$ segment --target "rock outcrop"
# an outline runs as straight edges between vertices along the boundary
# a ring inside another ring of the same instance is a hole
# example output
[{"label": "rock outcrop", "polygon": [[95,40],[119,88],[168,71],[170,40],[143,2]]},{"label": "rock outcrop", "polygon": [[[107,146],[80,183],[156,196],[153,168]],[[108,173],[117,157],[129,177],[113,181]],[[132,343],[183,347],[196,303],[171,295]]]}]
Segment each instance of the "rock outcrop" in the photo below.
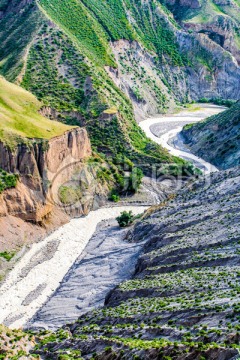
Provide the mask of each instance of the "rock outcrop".
[{"label": "rock outcrop", "polygon": [[0,142],[0,168],[8,172],[18,174],[19,178],[16,187],[5,190],[0,194],[0,253],[16,254],[10,262],[0,256],[0,280],[5,276],[6,272],[27,249],[30,244],[41,240],[51,232],[69,221],[72,217],[85,215],[105,204],[108,198],[110,187],[114,185],[111,181],[101,181],[98,177],[99,168],[104,164],[90,161],[92,152],[87,132],[84,128],[74,128],[60,136],[47,140],[34,139],[30,140],[24,139],[25,143],[19,143],[18,148],[12,149]]},{"label": "rock outcrop", "polygon": [[193,23],[189,22],[184,24],[184,28],[189,31],[193,31],[199,34],[203,34],[207,35],[210,39],[232,54],[240,65],[240,53],[235,41],[234,29],[238,26],[235,21],[228,17],[223,16],[219,15],[221,16],[216,16],[212,22],[200,23]]},{"label": "rock outcrop", "polygon": [[182,7],[186,7],[190,9],[197,9],[201,7],[199,0],[178,0],[180,1],[174,0],[168,0],[165,2],[169,5],[174,6],[172,5],[177,5]]},{"label": "rock outcrop", "polygon": [[239,47],[238,43],[239,31],[238,32],[239,24],[239,4],[233,0],[211,0],[207,2],[200,0],[193,1],[183,0],[178,1],[172,0],[167,0],[166,3],[173,13],[175,17],[184,29],[199,33],[206,33],[212,41],[219,43],[222,47],[230,52],[239,59]]},{"label": "rock outcrop", "polygon": [[[235,59],[220,46],[213,41],[205,34],[191,34],[181,31],[177,31],[176,34],[179,47],[183,53],[186,53],[194,65],[183,68],[176,67],[166,61],[162,64],[156,64],[155,55],[148,51],[140,44],[137,41],[131,42],[124,40],[117,41],[112,44],[112,49],[118,64],[118,68],[107,68],[108,73],[116,85],[130,98],[133,105],[135,116],[137,121],[141,121],[147,117],[158,113],[165,112],[174,107],[174,103],[176,99],[182,102],[204,98],[209,98],[238,99],[240,96],[240,71]],[[196,58],[200,57],[205,53],[209,63],[209,67],[206,67],[196,61]],[[221,68],[217,63],[219,58],[223,59]]]},{"label": "rock outcrop", "polygon": [[32,243],[43,240],[48,234],[65,224],[72,218],[88,214],[91,210],[95,210],[106,204],[111,188],[115,186],[114,180],[108,179],[107,181],[99,178],[99,173],[105,166],[107,172],[107,164],[99,160],[95,162],[93,157],[89,138],[86,130],[82,128],[75,128],[48,141],[36,140],[29,141],[25,144],[19,144],[15,150],[10,149],[1,142],[0,157],[0,168],[20,176],[16,187],[5,190],[0,194],[0,254],[14,254],[13,258],[9,261],[0,255],[0,281],[4,279],[8,270],[12,268],[17,260],[26,252]]}]

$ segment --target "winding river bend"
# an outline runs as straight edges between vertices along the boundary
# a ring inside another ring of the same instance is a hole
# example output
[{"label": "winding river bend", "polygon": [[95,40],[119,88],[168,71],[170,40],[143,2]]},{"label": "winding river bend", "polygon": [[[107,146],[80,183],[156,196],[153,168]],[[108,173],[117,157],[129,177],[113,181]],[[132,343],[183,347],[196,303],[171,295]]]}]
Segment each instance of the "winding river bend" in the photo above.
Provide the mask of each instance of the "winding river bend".
[{"label": "winding river bend", "polygon": [[194,111],[182,111],[177,114],[173,115],[158,116],[142,121],[139,125],[149,138],[161,145],[168,150],[171,154],[182,158],[187,160],[191,162],[198,167],[206,174],[217,171],[219,170],[216,167],[203,159],[198,157],[191,153],[191,152],[184,143],[181,137],[180,133],[184,125],[191,123],[198,122],[210,116],[215,115],[225,110],[226,108],[210,104],[205,104],[198,108]]},{"label": "winding river bend", "polygon": [[[33,244],[31,248],[15,266],[0,289],[0,322],[12,328],[27,327],[38,327],[56,329],[67,322],[74,321],[83,313],[97,306],[103,305],[106,294],[117,284],[130,277],[134,270],[138,255],[143,244],[133,244],[125,242],[126,230],[120,229],[112,219],[116,218],[123,210],[132,210],[135,215],[141,213],[148,207],[144,206],[118,206],[120,207],[104,208],[92,212],[86,217],[72,220],[39,243]],[[183,112],[172,116],[157,117],[143,121],[140,125],[147,135],[153,140],[167,148],[172,154],[189,159],[207,172],[218,171],[212,165],[196,157],[186,149],[177,134],[185,124],[200,120],[224,110],[220,107],[208,105],[199,110],[192,112]]]}]

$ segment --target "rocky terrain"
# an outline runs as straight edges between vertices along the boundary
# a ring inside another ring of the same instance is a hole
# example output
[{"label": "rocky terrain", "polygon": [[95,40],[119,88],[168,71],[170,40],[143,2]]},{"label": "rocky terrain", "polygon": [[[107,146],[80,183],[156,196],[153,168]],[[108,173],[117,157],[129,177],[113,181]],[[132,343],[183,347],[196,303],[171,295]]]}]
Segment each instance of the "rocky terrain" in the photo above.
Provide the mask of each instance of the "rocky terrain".
[{"label": "rocky terrain", "polygon": [[186,125],[181,133],[184,143],[186,144],[190,151],[215,165],[220,169],[227,169],[236,166],[240,164],[240,101],[239,101],[229,109],[222,113],[208,118],[201,122],[194,124]]},{"label": "rocky terrain", "polygon": [[238,1],[232,0],[227,1],[225,0],[212,0],[208,1],[202,0],[191,1],[185,0],[178,1],[172,0],[167,0],[166,2],[176,18],[180,22],[184,29],[188,30],[190,32],[194,31],[195,32],[206,36],[234,55],[239,64],[240,61],[239,48],[238,46],[239,38],[239,5]]},{"label": "rocky terrain", "polygon": [[[29,250],[17,263],[14,268],[8,275],[0,289],[0,299],[1,305],[0,322],[12,328],[18,328],[24,326],[53,294],[78,258],[81,257],[84,250],[95,231],[97,226],[101,221],[114,218],[120,215],[122,211],[126,210],[126,207],[102,208],[91,212],[85,217],[73,219],[68,223],[58,229],[39,243],[33,244]],[[134,207],[127,207],[136,215],[142,213],[145,207],[139,206]],[[122,261],[132,255],[129,247],[129,253],[123,254]],[[110,249],[113,255],[115,247],[106,245],[106,249]],[[52,326],[56,326],[58,316],[56,312],[56,321],[52,320]],[[120,257],[121,242],[118,243]],[[111,281],[108,286],[112,288]],[[73,314],[69,313],[70,319]],[[73,319],[77,318],[76,314]],[[72,295],[74,299],[74,291]],[[59,314],[61,318],[61,311]]]},{"label": "rocky terrain", "polygon": [[145,243],[144,248],[138,260],[134,276],[129,280],[122,283],[109,293],[105,301],[105,306],[83,315],[75,322],[54,333],[46,331],[37,334],[38,344],[32,352],[41,354],[44,359],[72,358],[95,359],[144,359],[148,358],[155,359],[238,359],[239,337],[239,220],[240,168],[235,168],[230,171],[215,173],[190,185],[170,201],[154,207],[150,209],[128,235],[126,241],[131,244]]},{"label": "rocky terrain", "polygon": [[106,220],[99,224],[93,236],[82,253],[68,272],[53,295],[24,327],[34,329],[46,329],[55,330],[68,323],[77,320],[80,315],[104,305],[104,301],[107,294],[117,285],[121,282],[130,278],[134,271],[143,243],[129,243],[125,241],[129,229],[120,229],[115,219]]}]

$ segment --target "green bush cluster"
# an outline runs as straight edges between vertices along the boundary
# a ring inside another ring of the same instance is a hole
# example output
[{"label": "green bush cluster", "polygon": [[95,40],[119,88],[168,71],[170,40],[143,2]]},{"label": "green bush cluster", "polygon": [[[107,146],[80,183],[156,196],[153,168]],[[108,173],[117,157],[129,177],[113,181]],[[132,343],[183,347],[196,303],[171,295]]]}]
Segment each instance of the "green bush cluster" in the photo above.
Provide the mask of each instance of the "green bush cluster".
[{"label": "green bush cluster", "polygon": [[8,262],[15,256],[15,252],[9,252],[5,251],[5,252],[0,253],[0,257],[1,257],[8,261]]},{"label": "green bush cluster", "polygon": [[[45,24],[42,28],[36,43],[30,50],[26,71],[22,83],[25,88],[33,93],[48,106],[50,106],[60,112],[66,112],[77,111],[81,114],[85,115],[86,100],[84,94],[83,87],[89,72],[89,68],[85,63],[82,55],[76,49],[66,35],[58,31],[51,31],[47,34],[50,29]],[[78,124],[73,117],[69,115],[65,117],[63,114],[60,120],[68,124],[75,125]],[[56,60],[57,53],[61,48],[61,56]],[[69,79],[75,78],[74,87]],[[62,70],[65,73],[64,76],[59,74]]]},{"label": "green bush cluster", "polygon": [[236,103],[236,101],[234,100],[218,98],[209,98],[211,99],[206,98],[202,98],[198,100],[201,103],[213,103],[220,106],[225,106],[230,108],[230,107]]},{"label": "green bush cluster", "polygon": [[85,6],[93,13],[95,17],[104,29],[106,33],[110,40],[115,41],[121,39],[131,40],[135,40],[136,38],[134,31],[127,18],[125,9],[123,1],[109,0],[102,2],[95,0],[82,0]]},{"label": "green bush cluster", "polygon": [[132,212],[133,211],[123,211],[120,216],[115,219],[118,221],[120,227],[126,227],[132,224],[134,220],[135,217],[134,216]]},{"label": "green bush cluster", "polygon": [[1,169],[0,170],[0,193],[1,193],[6,189],[12,188],[16,187],[18,179],[18,175],[14,174],[10,174],[5,171]]}]

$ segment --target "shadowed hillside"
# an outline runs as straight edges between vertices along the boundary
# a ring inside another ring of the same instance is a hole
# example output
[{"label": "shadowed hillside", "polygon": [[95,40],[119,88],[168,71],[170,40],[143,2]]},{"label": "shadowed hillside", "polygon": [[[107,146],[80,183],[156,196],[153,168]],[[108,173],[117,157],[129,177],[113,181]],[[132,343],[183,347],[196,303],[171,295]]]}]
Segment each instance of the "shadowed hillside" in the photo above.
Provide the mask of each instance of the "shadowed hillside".
[{"label": "shadowed hillside", "polygon": [[209,118],[202,122],[191,125],[186,125],[182,132],[184,138],[186,143],[190,148],[192,152],[212,163],[221,169],[231,168],[240,164],[240,101],[239,101],[231,107],[231,108],[220,114]]}]

